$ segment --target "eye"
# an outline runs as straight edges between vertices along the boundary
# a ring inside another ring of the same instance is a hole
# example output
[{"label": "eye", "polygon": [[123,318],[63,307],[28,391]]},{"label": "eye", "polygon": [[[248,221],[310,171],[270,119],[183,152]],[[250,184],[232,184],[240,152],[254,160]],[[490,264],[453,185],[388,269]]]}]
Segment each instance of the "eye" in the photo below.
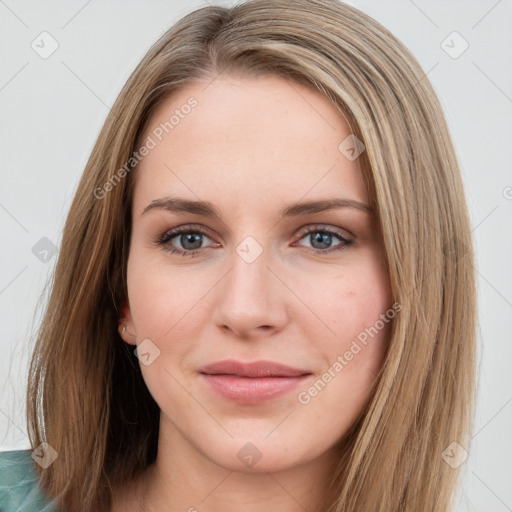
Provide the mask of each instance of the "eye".
[{"label": "eye", "polygon": [[[310,249],[319,254],[323,254],[335,251],[343,250],[349,247],[353,242],[339,232],[328,227],[316,226],[306,228],[300,232],[301,239],[307,239],[311,245],[310,244]],[[331,248],[334,239],[338,239],[340,243]]]},{"label": "eye", "polygon": [[[194,256],[200,253],[205,247],[201,247],[205,238],[210,239],[204,229],[199,226],[181,226],[164,232],[158,239],[157,244],[163,247],[172,254],[177,254],[181,256]],[[328,227],[322,226],[313,226],[302,229],[299,233],[300,240],[305,239],[310,243],[309,250],[319,254],[323,254],[346,249],[354,242],[339,232]],[[340,242],[333,247],[332,245],[336,239]],[[181,248],[175,247],[181,244]]]},{"label": "eye", "polygon": [[[209,238],[204,230],[200,227],[182,226],[177,228],[167,231],[157,240],[158,245],[162,246],[171,253],[186,256],[194,256],[200,252],[204,237]],[[182,248],[176,248],[175,244],[180,244]]]}]

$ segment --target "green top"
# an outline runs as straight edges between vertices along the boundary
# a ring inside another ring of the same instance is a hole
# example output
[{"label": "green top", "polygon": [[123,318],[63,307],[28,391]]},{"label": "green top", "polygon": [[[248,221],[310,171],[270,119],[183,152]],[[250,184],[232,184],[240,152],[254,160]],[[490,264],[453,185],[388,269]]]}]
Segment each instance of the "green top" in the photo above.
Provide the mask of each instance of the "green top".
[{"label": "green top", "polygon": [[0,512],[54,512],[55,510],[51,500],[48,500],[40,490],[34,465],[35,463],[31,455],[31,450],[0,451]]}]

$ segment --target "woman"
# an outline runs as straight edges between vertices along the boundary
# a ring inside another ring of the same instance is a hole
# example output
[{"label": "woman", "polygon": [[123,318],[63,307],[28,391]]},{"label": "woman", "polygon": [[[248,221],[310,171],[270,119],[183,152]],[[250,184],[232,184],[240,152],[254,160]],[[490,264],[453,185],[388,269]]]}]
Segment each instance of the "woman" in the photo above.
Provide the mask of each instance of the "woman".
[{"label": "woman", "polygon": [[473,411],[476,307],[472,244],[460,173],[440,104],[416,60],[384,27],[354,8],[333,0],[252,0],[231,8],[207,7],[185,16],[152,47],[123,88],[105,123],[80,182],[65,227],[52,292],[31,364],[28,395],[28,424],[33,453],[18,454],[13,466],[34,470],[42,493],[63,510],[197,510],[432,511],[449,510],[459,469],[465,457]]}]

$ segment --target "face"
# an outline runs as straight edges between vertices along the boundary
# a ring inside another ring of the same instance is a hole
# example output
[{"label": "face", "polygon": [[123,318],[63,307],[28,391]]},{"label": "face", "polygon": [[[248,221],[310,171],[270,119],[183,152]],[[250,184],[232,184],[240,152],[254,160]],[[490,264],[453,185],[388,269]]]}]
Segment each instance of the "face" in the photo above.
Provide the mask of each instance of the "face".
[{"label": "face", "polygon": [[[342,143],[352,132],[342,115],[320,93],[276,77],[220,80],[189,85],[160,106],[150,121],[143,141],[150,149],[137,168],[132,210],[132,233],[127,272],[128,302],[124,310],[125,341],[138,346],[139,363],[148,389],[161,409],[161,436],[222,467],[238,471],[275,471],[310,462],[327,454],[354,423],[368,399],[370,387],[382,363],[389,334],[391,297],[382,243],[370,213],[364,210],[369,201],[358,162]],[[294,377],[289,371],[246,377],[239,367],[203,372],[206,365],[228,360],[244,363],[271,361],[300,370]],[[293,206],[298,203],[347,200],[331,209]],[[208,205],[191,205],[200,200]]]}]

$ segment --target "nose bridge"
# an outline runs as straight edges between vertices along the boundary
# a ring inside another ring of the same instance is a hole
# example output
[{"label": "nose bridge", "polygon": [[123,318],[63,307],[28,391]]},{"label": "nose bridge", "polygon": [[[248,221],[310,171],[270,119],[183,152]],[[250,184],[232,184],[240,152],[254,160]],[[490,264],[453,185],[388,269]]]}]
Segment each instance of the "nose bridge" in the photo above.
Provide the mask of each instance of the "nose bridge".
[{"label": "nose bridge", "polygon": [[246,237],[239,245],[234,248],[230,263],[231,270],[226,275],[218,297],[214,320],[219,326],[226,325],[239,334],[263,326],[278,327],[285,319],[285,309],[283,301],[285,299],[279,289],[282,285],[270,269],[273,260],[270,248],[265,247],[252,237]]}]

